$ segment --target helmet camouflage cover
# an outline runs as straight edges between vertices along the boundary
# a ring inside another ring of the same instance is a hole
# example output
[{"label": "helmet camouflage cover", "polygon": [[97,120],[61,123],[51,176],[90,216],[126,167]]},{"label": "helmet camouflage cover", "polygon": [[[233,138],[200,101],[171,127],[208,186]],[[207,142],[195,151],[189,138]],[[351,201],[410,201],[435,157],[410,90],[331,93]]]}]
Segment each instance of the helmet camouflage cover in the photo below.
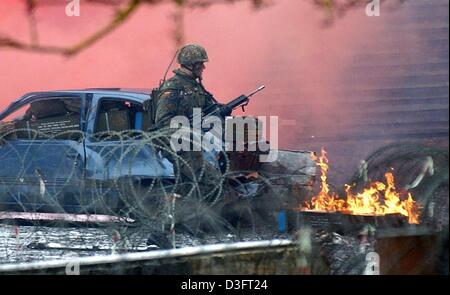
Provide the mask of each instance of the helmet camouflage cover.
[{"label": "helmet camouflage cover", "polygon": [[199,45],[195,44],[190,44],[183,46],[179,51],[177,59],[177,60],[180,65],[191,66],[197,63],[202,62],[206,62],[208,61],[208,57],[205,49]]}]

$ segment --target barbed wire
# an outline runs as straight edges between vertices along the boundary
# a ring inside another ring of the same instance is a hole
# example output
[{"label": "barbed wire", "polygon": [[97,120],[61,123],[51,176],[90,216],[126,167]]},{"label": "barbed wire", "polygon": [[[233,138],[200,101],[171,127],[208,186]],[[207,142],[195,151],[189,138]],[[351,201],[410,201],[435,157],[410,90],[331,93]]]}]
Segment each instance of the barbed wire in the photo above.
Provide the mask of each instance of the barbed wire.
[{"label": "barbed wire", "polygon": [[[232,154],[224,153],[221,159],[220,179],[208,184],[207,165],[213,165],[211,156],[195,169],[187,159],[167,145],[166,139],[171,133],[171,129],[160,129],[153,132],[141,132],[134,130],[119,132],[101,132],[87,138],[84,133],[71,131],[51,134],[31,129],[3,129],[0,136],[0,162],[4,168],[0,170],[0,241],[0,263],[25,262],[64,257],[74,257],[131,252],[225,242],[279,238],[292,238],[296,231],[309,224],[298,218],[296,207],[311,196],[315,164],[309,157],[309,153],[284,155],[273,166],[233,170]],[[313,243],[320,244],[318,249],[327,249],[333,273],[357,273],[365,267],[364,255],[374,247],[361,251],[355,238],[344,237],[353,244],[327,243],[319,235],[311,238]],[[398,147],[379,150],[366,159],[368,179],[373,179],[382,164],[386,165],[386,159],[419,159],[418,154],[431,156],[435,162],[435,178],[449,172],[442,160],[449,156],[442,150]],[[278,214],[284,210],[294,213],[287,216],[289,231],[280,232]],[[349,223],[342,223],[338,227],[348,228],[338,232],[356,237],[361,228]],[[259,188],[248,195],[239,190],[239,184],[257,183]],[[336,253],[348,250],[349,257],[358,257],[357,261],[337,259]],[[191,180],[186,183],[186,178],[180,175],[181,167],[187,167]],[[142,166],[156,173],[144,175],[137,173]],[[56,143],[63,146],[58,154],[50,147]],[[325,227],[330,236],[336,228]],[[49,168],[37,167],[36,163],[45,163]],[[393,226],[387,218],[384,226]],[[211,188],[204,193],[203,185]],[[404,179],[411,179],[405,171]],[[423,183],[426,187],[429,180],[425,179]],[[26,139],[16,137],[25,135]]]},{"label": "barbed wire", "polygon": [[[165,232],[174,218],[178,228],[182,232],[195,235],[205,230],[231,230],[235,227],[221,213],[221,209],[227,205],[223,198],[224,193],[232,194],[235,202],[246,205],[245,211],[253,215],[258,213],[248,205],[247,196],[239,196],[239,192],[229,185],[229,180],[247,175],[254,170],[230,171],[230,160],[224,152],[221,158],[220,178],[213,183],[208,183],[206,166],[214,164],[205,160],[200,166],[200,171],[195,171],[187,160],[164,143],[164,139],[173,132],[169,129],[160,129],[153,132],[126,131],[120,132],[102,132],[95,134],[95,138],[85,138],[84,133],[71,131],[51,134],[32,129],[18,129],[2,130],[0,138],[1,146],[0,161],[6,165],[15,164],[15,169],[10,169],[0,176],[1,196],[10,196],[16,211],[33,214],[37,212],[54,212],[55,214],[85,214],[84,219],[98,230],[107,232],[103,238],[112,236],[111,228],[120,227],[126,232],[120,235],[136,247],[143,247],[142,241],[147,239],[152,233]],[[148,165],[147,173],[154,167],[167,168],[167,161],[161,154],[168,155],[173,166],[173,176],[166,178],[156,176],[134,175],[137,165],[141,168]],[[260,194],[271,190],[271,177],[289,179],[298,175],[309,176],[301,167],[295,167],[292,172],[274,176],[258,174],[257,183],[265,187],[258,192]],[[176,208],[170,211],[168,197],[177,195],[184,186],[188,187],[185,194],[175,200]],[[108,215],[112,224],[105,226],[90,215]],[[56,142],[66,147],[58,150],[62,155],[50,154],[53,150],[48,148]],[[182,165],[190,175],[191,182],[186,183],[180,173]],[[27,203],[25,198],[27,193],[35,197],[36,204]],[[47,224],[60,226],[60,221],[46,220]],[[73,208],[64,203],[68,197],[77,208]],[[205,192],[200,186],[206,185],[212,188]],[[41,221],[31,221],[31,225],[41,225]],[[147,163],[139,163],[144,159],[142,155],[147,156]],[[33,246],[44,246],[35,240]],[[39,165],[48,165],[49,172]],[[275,218],[262,226],[275,222]],[[88,141],[97,147],[90,148]],[[59,219],[61,215],[50,215]],[[16,137],[25,135],[26,139]],[[26,215],[18,216],[25,219]],[[32,174],[29,169],[35,169]],[[238,181],[246,182],[244,178]]]}]

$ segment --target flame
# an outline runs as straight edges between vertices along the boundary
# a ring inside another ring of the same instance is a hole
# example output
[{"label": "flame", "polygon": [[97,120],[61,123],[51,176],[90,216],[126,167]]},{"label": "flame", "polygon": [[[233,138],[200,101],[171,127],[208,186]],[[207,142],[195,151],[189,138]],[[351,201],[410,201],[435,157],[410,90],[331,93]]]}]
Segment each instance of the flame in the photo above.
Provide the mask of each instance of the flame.
[{"label": "flame", "polygon": [[323,148],[321,151],[321,155],[318,159],[314,153],[311,154],[312,159],[317,163],[321,170],[321,189],[318,195],[312,198],[311,203],[312,207],[307,204],[309,210],[322,211],[339,211],[343,209],[345,204],[344,200],[339,199],[339,196],[335,193],[329,194],[329,187],[327,182],[328,164],[328,160],[326,156],[326,152]]},{"label": "flame", "polygon": [[372,183],[360,193],[352,194],[350,185],[345,184],[346,199],[340,199],[336,193],[330,192],[327,180],[327,175],[329,167],[326,152],[322,147],[320,158],[311,153],[311,157],[321,169],[321,177],[320,192],[312,198],[310,203],[306,203],[302,210],[305,211],[340,212],[355,215],[371,215],[382,216],[388,214],[400,214],[407,217],[410,224],[419,224],[419,208],[417,203],[413,200],[413,196],[408,192],[407,197],[402,199],[402,194],[396,190],[394,183],[394,175],[390,172],[385,173],[386,183],[377,181]]}]

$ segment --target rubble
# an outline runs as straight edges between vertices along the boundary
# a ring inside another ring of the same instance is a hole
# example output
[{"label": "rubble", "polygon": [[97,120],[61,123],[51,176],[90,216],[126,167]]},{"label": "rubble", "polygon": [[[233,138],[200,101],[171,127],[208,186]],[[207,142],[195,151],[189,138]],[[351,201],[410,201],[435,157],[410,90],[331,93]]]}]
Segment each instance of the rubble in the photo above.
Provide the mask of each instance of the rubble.
[{"label": "rubble", "polygon": [[373,251],[373,246],[366,247],[362,247],[360,242],[356,237],[343,236],[335,232],[327,233],[322,232],[316,237],[317,241],[321,246],[321,252],[325,258],[330,269],[330,275],[363,275],[367,265],[366,257],[368,253]]}]

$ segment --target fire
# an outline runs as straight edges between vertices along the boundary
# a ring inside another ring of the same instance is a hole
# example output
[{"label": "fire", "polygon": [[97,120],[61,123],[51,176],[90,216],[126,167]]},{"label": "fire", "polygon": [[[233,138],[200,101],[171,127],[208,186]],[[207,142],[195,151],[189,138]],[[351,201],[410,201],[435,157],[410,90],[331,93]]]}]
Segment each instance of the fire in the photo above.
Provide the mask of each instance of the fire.
[{"label": "fire", "polygon": [[302,209],[304,211],[340,212],[355,215],[371,215],[382,216],[388,214],[400,214],[407,217],[410,224],[419,224],[419,206],[408,191],[406,198],[401,193],[396,190],[394,183],[394,175],[390,172],[385,173],[386,183],[377,181],[372,183],[360,193],[352,194],[350,185],[345,184],[346,199],[340,199],[336,193],[330,191],[327,181],[327,175],[329,166],[326,151],[322,148],[320,158],[312,154],[311,157],[321,169],[321,178],[320,192],[310,200],[312,201],[306,204]]}]

